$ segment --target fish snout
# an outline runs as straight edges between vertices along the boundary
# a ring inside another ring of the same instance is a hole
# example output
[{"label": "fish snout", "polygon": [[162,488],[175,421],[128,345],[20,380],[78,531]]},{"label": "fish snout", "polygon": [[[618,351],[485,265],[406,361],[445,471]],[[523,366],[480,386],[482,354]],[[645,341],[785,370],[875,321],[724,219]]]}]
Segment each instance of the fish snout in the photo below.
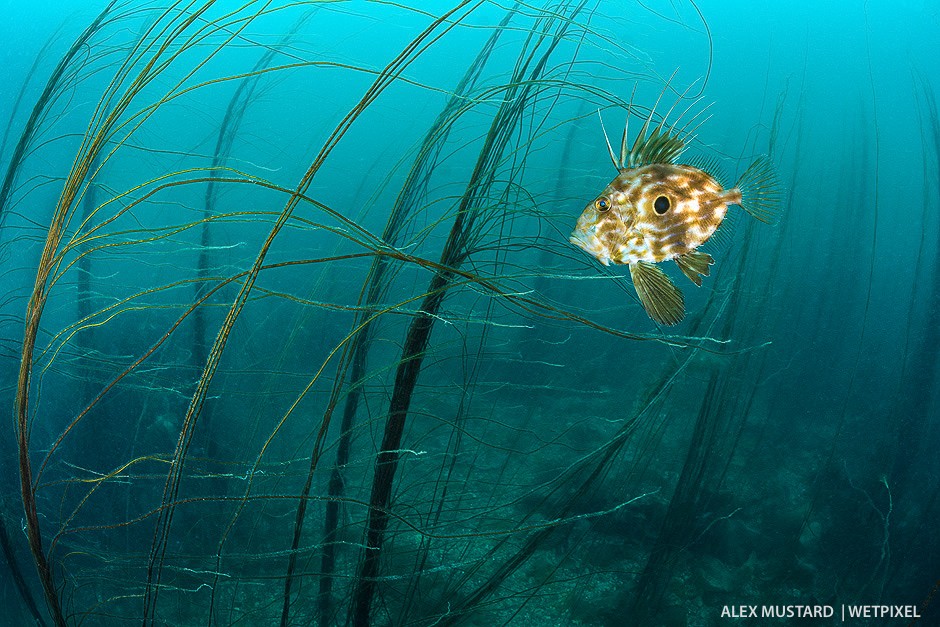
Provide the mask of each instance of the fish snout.
[{"label": "fish snout", "polygon": [[575,229],[569,237],[569,242],[580,248],[593,257],[605,265],[609,265],[610,261],[609,253],[604,245],[601,241],[595,234],[596,228],[592,227],[586,231],[581,229]]},{"label": "fish snout", "polygon": [[590,253],[593,244],[592,239],[596,239],[593,234],[587,234],[584,230],[576,228],[571,234],[569,238],[569,242]]}]

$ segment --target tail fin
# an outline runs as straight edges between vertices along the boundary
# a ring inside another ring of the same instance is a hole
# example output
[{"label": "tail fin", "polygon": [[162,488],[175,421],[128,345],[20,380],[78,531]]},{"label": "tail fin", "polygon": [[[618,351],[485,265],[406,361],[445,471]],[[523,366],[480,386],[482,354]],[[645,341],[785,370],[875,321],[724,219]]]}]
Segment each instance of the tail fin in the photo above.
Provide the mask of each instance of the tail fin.
[{"label": "tail fin", "polygon": [[735,187],[741,191],[741,207],[749,214],[762,222],[769,224],[774,224],[778,221],[781,208],[781,187],[772,164],[767,157],[763,156],[756,159],[747,169],[740,178]]}]

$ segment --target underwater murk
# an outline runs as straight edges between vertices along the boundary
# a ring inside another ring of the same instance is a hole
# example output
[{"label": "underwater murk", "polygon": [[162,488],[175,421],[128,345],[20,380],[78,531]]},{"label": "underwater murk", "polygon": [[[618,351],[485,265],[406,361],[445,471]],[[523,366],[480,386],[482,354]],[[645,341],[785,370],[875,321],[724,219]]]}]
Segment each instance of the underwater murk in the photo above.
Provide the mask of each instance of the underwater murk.
[{"label": "underwater murk", "polygon": [[940,111],[937,106],[939,5],[927,0],[816,3],[697,0],[416,1],[162,0],[10,2],[0,28],[0,399],[10,418],[0,430],[0,625],[493,626],[940,625],[940,363]]}]

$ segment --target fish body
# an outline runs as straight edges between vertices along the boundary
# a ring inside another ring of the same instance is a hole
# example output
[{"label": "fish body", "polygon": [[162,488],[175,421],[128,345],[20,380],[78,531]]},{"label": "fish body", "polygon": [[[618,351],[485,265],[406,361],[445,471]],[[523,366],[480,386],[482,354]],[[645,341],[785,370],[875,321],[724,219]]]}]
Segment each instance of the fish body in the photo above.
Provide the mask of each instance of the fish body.
[{"label": "fish body", "polygon": [[662,324],[677,324],[684,316],[684,297],[668,276],[655,264],[674,259],[683,274],[699,287],[703,277],[709,275],[714,258],[698,249],[713,237],[728,215],[730,205],[737,205],[759,220],[770,223],[774,221],[779,203],[779,185],[769,161],[758,157],[735,184],[726,190],[714,165],[697,166],[678,162],[687,141],[674,124],[667,128],[665,119],[649,133],[654,112],[652,110],[631,149],[627,151],[625,127],[619,161],[608,143],[611,158],[619,173],[582,211],[569,240],[607,266],[612,263],[628,265],[639,298],[650,317]]},{"label": "fish body", "polygon": [[726,217],[729,204],[740,202],[740,190],[725,190],[709,173],[689,165],[651,164],[635,169],[623,170],[582,213],[571,236],[571,242],[593,255],[602,263],[628,264],[640,262],[660,262],[670,260],[694,251],[713,235]]}]

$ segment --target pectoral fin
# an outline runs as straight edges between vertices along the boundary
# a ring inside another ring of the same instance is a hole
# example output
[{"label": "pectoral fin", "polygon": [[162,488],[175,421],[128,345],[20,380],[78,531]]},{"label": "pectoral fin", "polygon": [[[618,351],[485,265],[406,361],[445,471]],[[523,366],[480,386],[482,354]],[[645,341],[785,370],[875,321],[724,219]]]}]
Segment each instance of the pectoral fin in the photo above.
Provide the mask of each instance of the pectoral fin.
[{"label": "pectoral fin", "polygon": [[642,304],[650,317],[658,323],[666,325],[675,325],[684,318],[684,297],[680,291],[663,271],[653,264],[641,261],[630,265],[631,276],[636,290]]},{"label": "pectoral fin", "polygon": [[685,254],[676,257],[675,260],[681,271],[694,283],[699,287],[702,283],[702,277],[710,275],[710,265],[714,264],[714,260],[711,255],[697,250],[693,250]]}]

